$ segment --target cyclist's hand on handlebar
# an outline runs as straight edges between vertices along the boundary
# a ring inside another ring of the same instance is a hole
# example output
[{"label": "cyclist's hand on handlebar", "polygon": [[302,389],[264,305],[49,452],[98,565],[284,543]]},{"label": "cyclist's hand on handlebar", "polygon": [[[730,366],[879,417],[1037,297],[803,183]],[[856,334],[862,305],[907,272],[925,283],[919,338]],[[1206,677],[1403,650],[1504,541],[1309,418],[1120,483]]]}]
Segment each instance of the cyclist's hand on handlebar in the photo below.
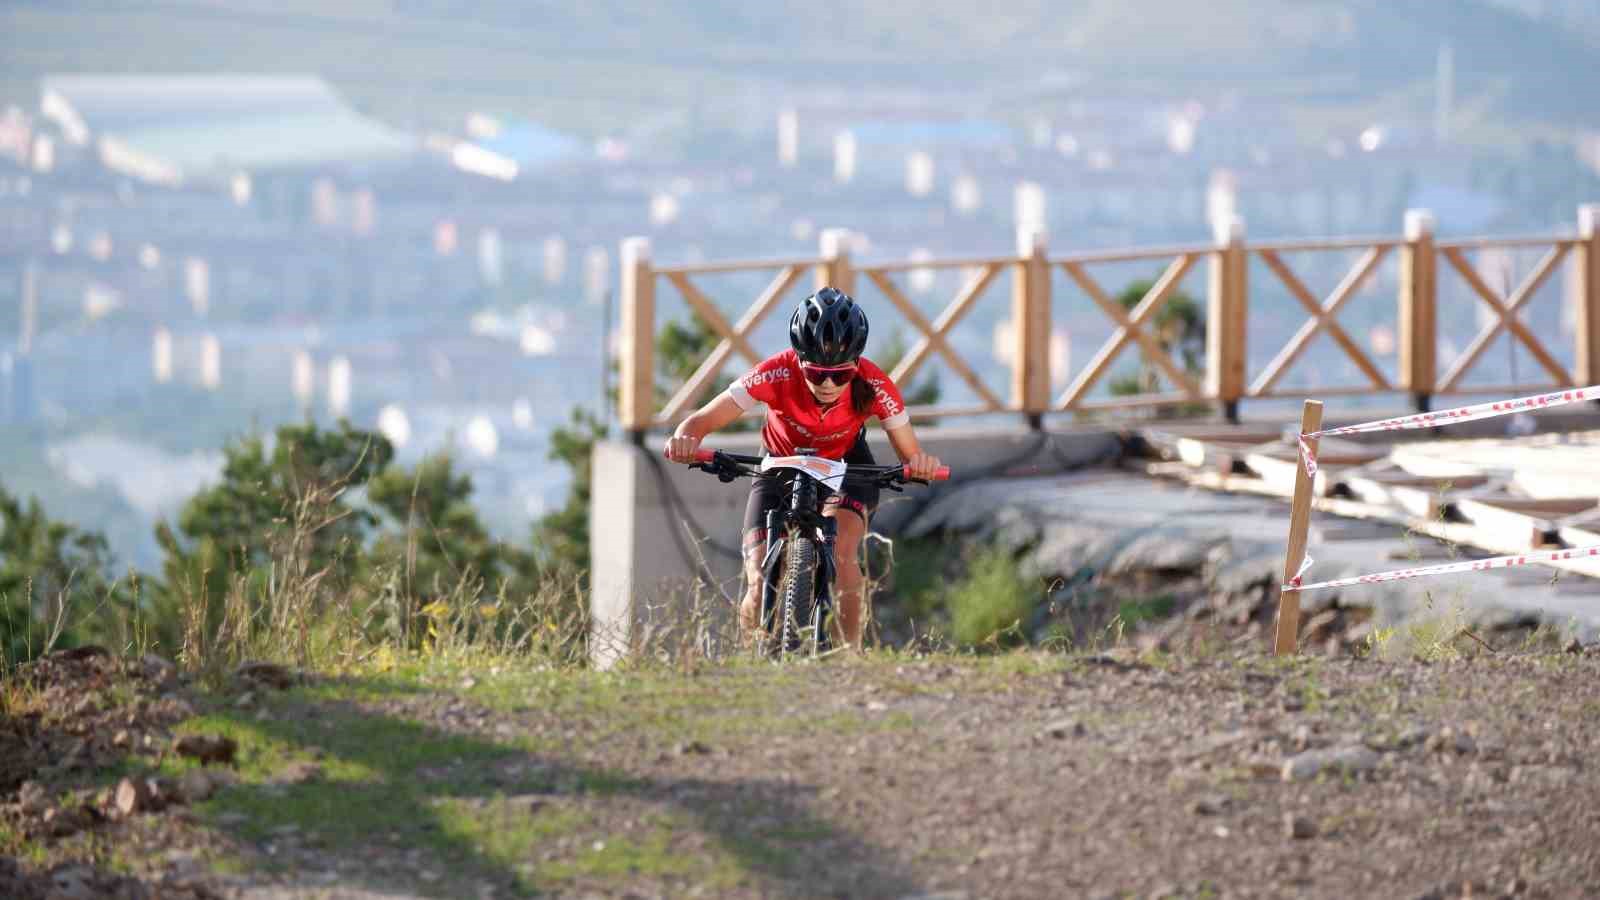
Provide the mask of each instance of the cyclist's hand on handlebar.
[{"label": "cyclist's hand on handlebar", "polygon": [[663,449],[664,455],[672,461],[682,463],[692,463],[696,461],[696,453],[702,441],[701,437],[690,435],[673,435],[668,438]]},{"label": "cyclist's hand on handlebar", "polygon": [[940,460],[935,456],[920,452],[915,454],[904,462],[909,479],[934,480],[941,466]]}]

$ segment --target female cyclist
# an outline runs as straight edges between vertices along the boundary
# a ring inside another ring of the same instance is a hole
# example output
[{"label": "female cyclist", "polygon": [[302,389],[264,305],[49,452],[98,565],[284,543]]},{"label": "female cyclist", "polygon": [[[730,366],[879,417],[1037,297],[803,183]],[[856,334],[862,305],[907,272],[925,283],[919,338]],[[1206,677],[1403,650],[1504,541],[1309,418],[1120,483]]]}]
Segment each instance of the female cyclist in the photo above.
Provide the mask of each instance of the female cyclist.
[{"label": "female cyclist", "polygon": [[[676,462],[692,462],[704,437],[726,426],[759,401],[769,407],[761,434],[764,455],[791,455],[798,448],[812,448],[814,455],[855,464],[875,464],[865,437],[865,420],[875,416],[882,422],[892,446],[912,478],[933,478],[941,461],[923,452],[913,430],[899,389],[880,368],[862,356],[868,336],[867,316],[849,295],[826,286],[803,300],[792,314],[789,331],[791,348],[766,359],[681,423],[665,443],[665,455]],[[878,501],[878,488],[853,484],[831,497],[824,514],[836,519],[834,595],[842,641],[859,649],[862,629],[862,575],[858,557],[868,518]],[[744,520],[743,547],[746,589],[739,611],[740,626],[749,634],[758,628],[766,513],[781,503],[778,482],[772,477],[754,478]]]}]

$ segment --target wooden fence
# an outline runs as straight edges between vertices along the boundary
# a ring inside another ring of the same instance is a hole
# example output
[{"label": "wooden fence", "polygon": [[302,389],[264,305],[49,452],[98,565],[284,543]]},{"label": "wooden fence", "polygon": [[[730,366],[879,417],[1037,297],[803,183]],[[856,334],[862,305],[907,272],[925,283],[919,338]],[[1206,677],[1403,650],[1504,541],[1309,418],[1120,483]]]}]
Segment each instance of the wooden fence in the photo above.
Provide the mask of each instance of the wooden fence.
[{"label": "wooden fence", "polygon": [[[890,375],[903,385],[936,353],[979,399],[978,405],[913,407],[912,415],[927,418],[997,413],[1018,413],[1036,428],[1047,414],[1194,402],[1216,404],[1235,422],[1242,400],[1304,396],[1304,391],[1280,389],[1282,379],[1317,335],[1325,331],[1364,377],[1365,384],[1317,388],[1318,395],[1406,392],[1424,410],[1434,396],[1467,393],[1515,393],[1600,383],[1600,205],[1580,206],[1577,234],[1435,240],[1432,216],[1425,211],[1408,211],[1401,236],[1248,243],[1237,219],[1208,244],[1049,255],[1042,230],[1020,229],[1016,256],[858,263],[849,256],[847,231],[824,231],[818,257],[653,266],[647,238],[627,238],[621,248],[621,375],[619,411],[623,427],[634,434],[673,426],[697,406],[734,354],[751,366],[763,357],[750,343],[750,334],[774,309],[790,310],[803,290],[827,284],[858,296],[867,284],[898,310],[917,336]],[[655,384],[656,292],[664,280],[681,295],[690,309],[721,339],[686,382],[658,409]],[[1111,322],[1112,334],[1058,395],[1051,396],[1052,269],[1058,267]],[[1339,312],[1390,253],[1398,255],[1397,378],[1391,381],[1336,320]],[[987,384],[951,344],[951,333],[984,298],[1002,272],[1011,271],[1012,365],[1008,390]],[[1308,319],[1252,378],[1246,351],[1250,318],[1249,263],[1253,254],[1304,308]],[[1153,332],[1157,316],[1185,275],[1202,262],[1208,267],[1205,372],[1202,380],[1180,367]],[[1518,316],[1531,297],[1570,254],[1577,278],[1574,367],[1570,372]],[[1492,314],[1492,321],[1440,372],[1437,304],[1440,269],[1456,274]],[[1549,380],[1524,384],[1466,386],[1463,380],[1502,332],[1527,349]],[[1091,399],[1090,394],[1122,352],[1133,344],[1175,387],[1166,393]],[[897,273],[957,268],[970,274],[940,315],[930,321],[890,277]],[[1546,248],[1546,253],[1515,289],[1503,294],[1486,283],[1465,254],[1489,248]],[[742,315],[731,323],[692,278],[727,272],[772,272],[771,280]],[[1090,273],[1095,265],[1135,261],[1165,263],[1165,269],[1132,310],[1125,310]],[[1284,254],[1309,252],[1360,253],[1332,292],[1320,300],[1285,261]],[[810,271],[812,286],[796,287]]]}]

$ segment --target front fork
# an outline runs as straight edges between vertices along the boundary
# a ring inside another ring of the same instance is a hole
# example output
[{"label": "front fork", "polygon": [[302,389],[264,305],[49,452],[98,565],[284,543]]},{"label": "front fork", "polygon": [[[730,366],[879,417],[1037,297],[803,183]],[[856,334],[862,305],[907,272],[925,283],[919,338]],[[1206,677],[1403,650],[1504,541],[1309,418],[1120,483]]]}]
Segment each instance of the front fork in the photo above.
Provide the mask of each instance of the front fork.
[{"label": "front fork", "polygon": [[[778,604],[785,544],[784,511],[775,509],[766,512],[766,541],[762,564],[763,582],[761,597],[761,626],[770,634],[774,624],[774,614]],[[831,611],[831,589],[836,571],[834,552],[837,529],[836,518],[824,517],[821,523],[822,537],[814,587],[815,605],[825,613]]]}]

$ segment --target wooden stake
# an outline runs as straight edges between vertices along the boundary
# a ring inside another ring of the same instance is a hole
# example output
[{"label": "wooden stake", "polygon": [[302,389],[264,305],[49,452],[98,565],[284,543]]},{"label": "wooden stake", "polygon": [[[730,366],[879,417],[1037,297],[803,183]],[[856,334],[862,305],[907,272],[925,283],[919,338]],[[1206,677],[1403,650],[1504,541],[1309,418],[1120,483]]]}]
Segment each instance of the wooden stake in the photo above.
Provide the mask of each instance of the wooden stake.
[{"label": "wooden stake", "polygon": [[[1305,450],[1301,448],[1296,455],[1299,461],[1292,503],[1287,555],[1282,584],[1287,584],[1297,575],[1306,555],[1310,514],[1313,502],[1313,479],[1307,475],[1305,467]],[[1275,644],[1275,655],[1282,656],[1298,652],[1299,594],[1293,591],[1284,591],[1280,588]],[[1320,401],[1308,400],[1304,403],[1299,434],[1308,434],[1320,430],[1323,416],[1323,406]],[[1312,453],[1316,452],[1320,440],[1313,438],[1306,441]]]}]

